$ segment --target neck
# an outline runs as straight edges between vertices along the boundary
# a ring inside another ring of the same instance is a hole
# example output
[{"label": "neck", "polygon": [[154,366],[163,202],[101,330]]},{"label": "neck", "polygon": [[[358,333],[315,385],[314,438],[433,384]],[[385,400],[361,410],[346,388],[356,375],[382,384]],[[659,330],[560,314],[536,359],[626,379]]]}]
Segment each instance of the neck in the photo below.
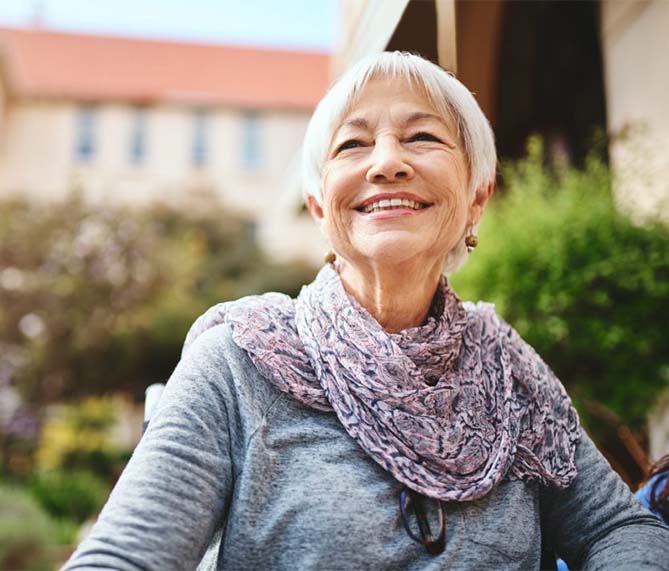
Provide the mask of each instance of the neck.
[{"label": "neck", "polygon": [[355,298],[377,321],[389,333],[399,332],[405,329],[422,325],[427,317],[442,273],[443,259],[433,264],[426,264],[422,261],[418,262],[414,261],[391,267],[376,265],[369,267],[357,267],[345,261],[339,262],[338,269],[343,286],[347,293]]}]

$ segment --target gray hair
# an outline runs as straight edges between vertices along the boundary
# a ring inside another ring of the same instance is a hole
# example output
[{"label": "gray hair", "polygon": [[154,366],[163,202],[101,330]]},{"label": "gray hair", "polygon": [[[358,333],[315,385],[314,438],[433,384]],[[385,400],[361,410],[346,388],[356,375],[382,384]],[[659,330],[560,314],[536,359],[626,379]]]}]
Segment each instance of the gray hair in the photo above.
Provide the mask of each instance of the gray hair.
[{"label": "gray hair", "polygon": [[[390,78],[404,80],[422,90],[435,110],[444,117],[453,119],[463,146],[469,169],[469,192],[472,197],[477,189],[494,181],[497,161],[494,138],[490,125],[470,91],[450,73],[422,57],[409,53],[396,51],[377,54],[366,57],[349,69],[330,89],[318,105],[309,123],[304,139],[302,161],[302,189],[304,197],[313,196],[318,203],[322,204],[321,176],[334,132],[355,101],[356,97],[372,78]],[[466,258],[464,234],[446,260],[445,271],[449,274],[462,264]]]}]

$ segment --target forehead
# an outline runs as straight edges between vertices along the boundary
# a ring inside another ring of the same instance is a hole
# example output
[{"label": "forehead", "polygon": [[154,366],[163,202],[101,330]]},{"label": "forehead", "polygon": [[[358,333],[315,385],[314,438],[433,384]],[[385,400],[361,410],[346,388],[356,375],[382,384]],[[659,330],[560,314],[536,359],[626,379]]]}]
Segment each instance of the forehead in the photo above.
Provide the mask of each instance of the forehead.
[{"label": "forehead", "polygon": [[385,115],[389,115],[394,120],[402,121],[410,118],[436,116],[451,127],[453,123],[451,114],[437,108],[430,99],[422,86],[405,78],[374,77],[370,79],[354,96],[342,115],[341,119],[335,126],[335,133],[345,126],[360,127]]}]

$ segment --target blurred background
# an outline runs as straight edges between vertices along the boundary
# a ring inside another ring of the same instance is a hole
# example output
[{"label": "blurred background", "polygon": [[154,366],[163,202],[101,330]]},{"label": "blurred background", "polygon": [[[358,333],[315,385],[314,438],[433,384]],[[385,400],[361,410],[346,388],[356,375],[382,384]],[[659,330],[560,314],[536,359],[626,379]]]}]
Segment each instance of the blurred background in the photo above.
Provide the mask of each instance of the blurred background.
[{"label": "blurred background", "polygon": [[417,52],[455,73],[473,91],[495,130],[500,158],[499,188],[480,229],[480,247],[452,281],[461,298],[490,300],[558,374],[574,399],[582,420],[614,468],[633,489],[644,479],[649,462],[669,452],[669,213],[669,66],[669,3],[663,0],[568,2],[445,0],[40,0],[0,0],[0,569],[50,569],[62,562],[101,507],[141,434],[144,391],[152,382],[165,382],[178,360],[185,333],[194,319],[213,303],[271,290],[294,294],[316,274],[326,247],[301,204],[297,165],[302,137],[312,110],[331,82],[360,57],[388,48]]}]

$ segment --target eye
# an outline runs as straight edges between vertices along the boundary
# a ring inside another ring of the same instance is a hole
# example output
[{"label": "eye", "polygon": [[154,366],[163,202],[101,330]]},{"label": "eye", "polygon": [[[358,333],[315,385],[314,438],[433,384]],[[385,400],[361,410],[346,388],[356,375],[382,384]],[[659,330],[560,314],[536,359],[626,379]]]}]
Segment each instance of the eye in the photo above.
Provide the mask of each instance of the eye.
[{"label": "eye", "polygon": [[363,143],[359,140],[355,139],[351,139],[344,142],[336,148],[335,155],[342,151],[350,149],[357,148],[363,146]]},{"label": "eye", "polygon": [[427,132],[419,132],[409,137],[409,142],[427,141],[432,142],[443,142],[439,138]]}]

